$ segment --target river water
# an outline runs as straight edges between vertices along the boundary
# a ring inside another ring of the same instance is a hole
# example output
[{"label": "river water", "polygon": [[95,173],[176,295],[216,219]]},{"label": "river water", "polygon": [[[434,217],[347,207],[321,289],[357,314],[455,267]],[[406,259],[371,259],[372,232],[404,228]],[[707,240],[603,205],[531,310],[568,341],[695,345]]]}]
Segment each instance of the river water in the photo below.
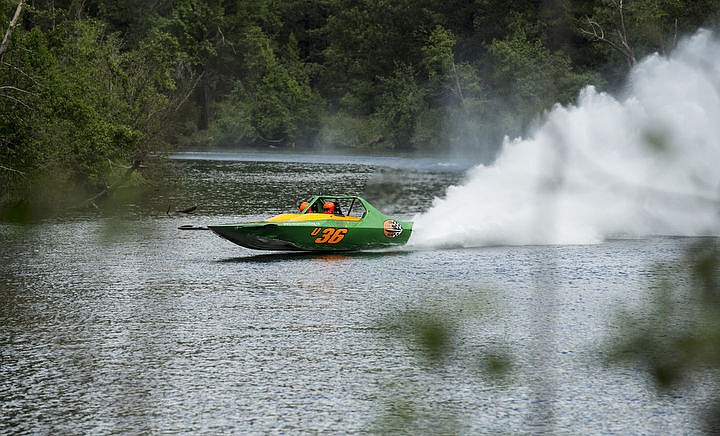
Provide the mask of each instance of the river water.
[{"label": "river water", "polygon": [[[301,155],[236,155],[198,153],[175,156],[172,184],[182,188],[127,207],[121,217],[91,216],[21,225],[0,224],[0,434],[121,433],[261,434],[402,432],[408,434],[545,433],[576,434],[689,434],[701,432],[700,415],[713,396],[711,389],[698,387],[668,393],[658,392],[639,367],[606,365],[608,339],[622,333],[616,318],[620,310],[642,313],[659,262],[672,262],[681,256],[688,240],[662,237],[611,241],[594,245],[542,246],[499,246],[462,249],[415,249],[347,254],[278,254],[246,250],[203,231],[177,231],[181,224],[203,225],[261,218],[294,208],[298,201],[318,192],[361,194],[388,214],[409,218],[422,211],[451,184],[463,183],[462,164],[410,158],[321,157]],[[173,211],[197,204],[196,213],[184,216]]]}]

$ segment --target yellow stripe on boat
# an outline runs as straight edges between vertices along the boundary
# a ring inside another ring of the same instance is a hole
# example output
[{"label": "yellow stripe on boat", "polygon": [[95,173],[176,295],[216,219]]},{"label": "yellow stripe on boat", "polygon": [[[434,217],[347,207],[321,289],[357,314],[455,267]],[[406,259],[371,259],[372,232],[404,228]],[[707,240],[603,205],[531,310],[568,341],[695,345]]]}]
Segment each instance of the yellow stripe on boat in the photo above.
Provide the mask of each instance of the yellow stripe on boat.
[{"label": "yellow stripe on boat", "polygon": [[357,217],[318,213],[294,214],[290,213],[286,213],[271,217],[265,220],[267,222],[299,222],[323,220],[334,221],[351,221],[356,222],[362,220]]}]

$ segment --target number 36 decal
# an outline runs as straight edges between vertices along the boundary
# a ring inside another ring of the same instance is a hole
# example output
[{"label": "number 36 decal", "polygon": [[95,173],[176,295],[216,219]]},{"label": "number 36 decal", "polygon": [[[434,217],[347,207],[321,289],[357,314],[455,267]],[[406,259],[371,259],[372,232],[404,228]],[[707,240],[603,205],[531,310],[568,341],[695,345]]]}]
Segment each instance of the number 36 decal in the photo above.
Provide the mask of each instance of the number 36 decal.
[{"label": "number 36 decal", "polygon": [[336,244],[343,240],[349,229],[339,228],[325,228],[324,230],[321,228],[314,228],[311,233],[311,237],[321,235],[315,239],[315,244],[322,244],[326,243],[331,244]]}]

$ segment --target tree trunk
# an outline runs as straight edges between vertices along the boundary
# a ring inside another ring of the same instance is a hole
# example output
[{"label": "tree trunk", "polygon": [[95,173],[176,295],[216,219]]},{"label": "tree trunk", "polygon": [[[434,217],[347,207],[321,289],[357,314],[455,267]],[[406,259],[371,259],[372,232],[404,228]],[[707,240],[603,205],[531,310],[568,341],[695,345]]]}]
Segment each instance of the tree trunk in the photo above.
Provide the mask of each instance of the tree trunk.
[{"label": "tree trunk", "polygon": [[2,60],[5,53],[9,44],[13,32],[19,21],[23,8],[25,4],[25,0],[20,0],[17,7],[14,15],[12,19],[0,45],[0,60]]},{"label": "tree trunk", "polygon": [[208,130],[210,122],[211,116],[210,108],[211,104],[211,93],[208,75],[203,73],[202,77],[202,81],[200,101],[201,105],[200,111],[200,116],[198,124],[198,130],[203,131]]}]

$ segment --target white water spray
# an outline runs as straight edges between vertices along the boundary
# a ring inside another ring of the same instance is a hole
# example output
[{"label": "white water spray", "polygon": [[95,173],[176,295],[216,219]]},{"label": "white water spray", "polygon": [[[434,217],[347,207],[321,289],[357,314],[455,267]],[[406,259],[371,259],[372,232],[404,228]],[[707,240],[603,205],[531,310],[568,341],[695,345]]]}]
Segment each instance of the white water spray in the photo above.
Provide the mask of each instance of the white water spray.
[{"label": "white water spray", "polygon": [[492,244],[572,244],[595,243],[614,237],[638,237],[650,235],[720,235],[720,43],[710,31],[701,31],[682,42],[670,57],[654,55],[644,60],[630,72],[627,97],[619,99],[588,86],[581,92],[576,106],[555,106],[530,139],[506,140],[498,159],[490,166],[479,166],[470,170],[466,185],[449,187],[445,198],[435,200],[430,210],[416,217],[411,244],[418,246],[476,246]]}]

